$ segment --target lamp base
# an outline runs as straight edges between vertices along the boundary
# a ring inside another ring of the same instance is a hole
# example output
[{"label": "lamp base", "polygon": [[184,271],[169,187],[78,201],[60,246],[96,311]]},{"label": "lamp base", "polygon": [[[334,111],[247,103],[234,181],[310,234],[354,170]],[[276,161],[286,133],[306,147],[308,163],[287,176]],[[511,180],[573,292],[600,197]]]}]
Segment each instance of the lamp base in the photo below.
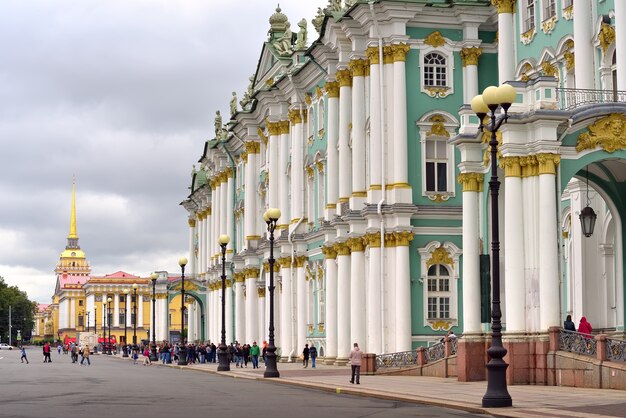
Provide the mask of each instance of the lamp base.
[{"label": "lamp base", "polygon": [[264,378],[277,378],[281,376],[277,368],[277,364],[275,351],[277,347],[268,345],[266,349],[266,368],[264,374]]},{"label": "lamp base", "polygon": [[512,399],[507,389],[506,376],[506,370],[508,366],[502,359],[496,359],[492,358],[486,366],[487,368],[487,380],[488,384],[486,392],[482,399],[482,407],[489,408],[512,407]]},{"label": "lamp base", "polygon": [[156,345],[154,344],[152,344],[149,357],[150,361],[158,361],[157,350]]},{"label": "lamp base", "polygon": [[230,371],[230,365],[228,357],[228,351],[226,346],[221,344],[218,348],[218,354],[217,352],[219,364],[218,365],[217,371]]},{"label": "lamp base", "polygon": [[128,347],[126,344],[121,348],[123,349],[123,353],[122,357],[127,358],[129,357],[128,351]]},{"label": "lamp base", "polygon": [[178,360],[177,364],[180,366],[183,366],[188,364],[186,359],[187,357],[187,350],[186,346],[182,345],[181,346],[179,349],[178,356]]}]

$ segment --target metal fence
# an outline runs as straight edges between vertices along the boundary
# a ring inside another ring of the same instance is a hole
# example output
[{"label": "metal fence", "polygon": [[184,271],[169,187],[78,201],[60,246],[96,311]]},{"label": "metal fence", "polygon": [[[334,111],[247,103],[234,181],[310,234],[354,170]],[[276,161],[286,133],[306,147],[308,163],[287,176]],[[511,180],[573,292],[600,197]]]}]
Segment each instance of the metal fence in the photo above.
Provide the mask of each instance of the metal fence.
[{"label": "metal fence", "polygon": [[618,102],[626,102],[626,91],[608,90],[576,89],[568,88],[557,88],[557,100],[561,110],[572,110],[581,106],[591,104],[596,104]]},{"label": "metal fence", "polygon": [[406,351],[400,352],[376,355],[376,369],[387,368],[394,368],[411,366],[417,364],[417,355],[415,351]]},{"label": "metal fence", "polygon": [[439,360],[445,358],[445,342],[441,342],[430,346],[425,349],[425,355],[427,363]]},{"label": "metal fence", "polygon": [[607,338],[606,343],[606,354],[607,360],[612,361],[617,361],[626,362],[626,341],[622,340]]},{"label": "metal fence", "polygon": [[596,341],[592,335],[588,334],[578,333],[578,332],[561,329],[559,335],[559,349],[561,350],[579,354],[591,356],[596,356],[597,348]]}]

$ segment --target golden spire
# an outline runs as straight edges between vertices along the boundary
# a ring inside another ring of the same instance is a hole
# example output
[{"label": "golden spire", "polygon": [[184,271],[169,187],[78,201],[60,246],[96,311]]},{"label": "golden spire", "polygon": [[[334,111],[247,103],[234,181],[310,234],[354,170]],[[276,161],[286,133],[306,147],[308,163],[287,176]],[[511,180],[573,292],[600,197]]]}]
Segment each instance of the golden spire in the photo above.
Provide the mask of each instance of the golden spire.
[{"label": "golden spire", "polygon": [[76,212],[75,189],[75,178],[73,175],[72,191],[71,206],[70,227],[70,231],[68,237],[70,239],[78,238],[77,232],[76,221]]}]

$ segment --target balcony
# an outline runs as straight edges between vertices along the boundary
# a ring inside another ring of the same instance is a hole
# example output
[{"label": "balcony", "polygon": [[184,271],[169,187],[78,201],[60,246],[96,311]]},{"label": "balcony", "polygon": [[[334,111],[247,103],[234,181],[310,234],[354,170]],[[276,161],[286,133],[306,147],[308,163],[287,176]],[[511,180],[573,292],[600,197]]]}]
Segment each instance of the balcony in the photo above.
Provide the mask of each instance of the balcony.
[{"label": "balcony", "polygon": [[575,89],[569,88],[557,88],[556,90],[559,109],[569,111],[586,105],[612,103],[619,102],[626,103],[626,91],[608,90]]}]

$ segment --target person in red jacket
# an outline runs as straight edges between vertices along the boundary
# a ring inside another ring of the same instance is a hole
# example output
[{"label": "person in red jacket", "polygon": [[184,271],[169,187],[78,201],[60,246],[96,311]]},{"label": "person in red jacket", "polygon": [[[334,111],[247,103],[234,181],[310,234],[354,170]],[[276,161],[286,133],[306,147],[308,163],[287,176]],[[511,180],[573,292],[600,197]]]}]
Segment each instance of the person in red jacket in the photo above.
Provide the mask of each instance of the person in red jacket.
[{"label": "person in red jacket", "polygon": [[590,323],[587,320],[585,316],[581,317],[580,323],[578,328],[578,332],[581,333],[586,334],[584,338],[591,338],[592,327]]}]

